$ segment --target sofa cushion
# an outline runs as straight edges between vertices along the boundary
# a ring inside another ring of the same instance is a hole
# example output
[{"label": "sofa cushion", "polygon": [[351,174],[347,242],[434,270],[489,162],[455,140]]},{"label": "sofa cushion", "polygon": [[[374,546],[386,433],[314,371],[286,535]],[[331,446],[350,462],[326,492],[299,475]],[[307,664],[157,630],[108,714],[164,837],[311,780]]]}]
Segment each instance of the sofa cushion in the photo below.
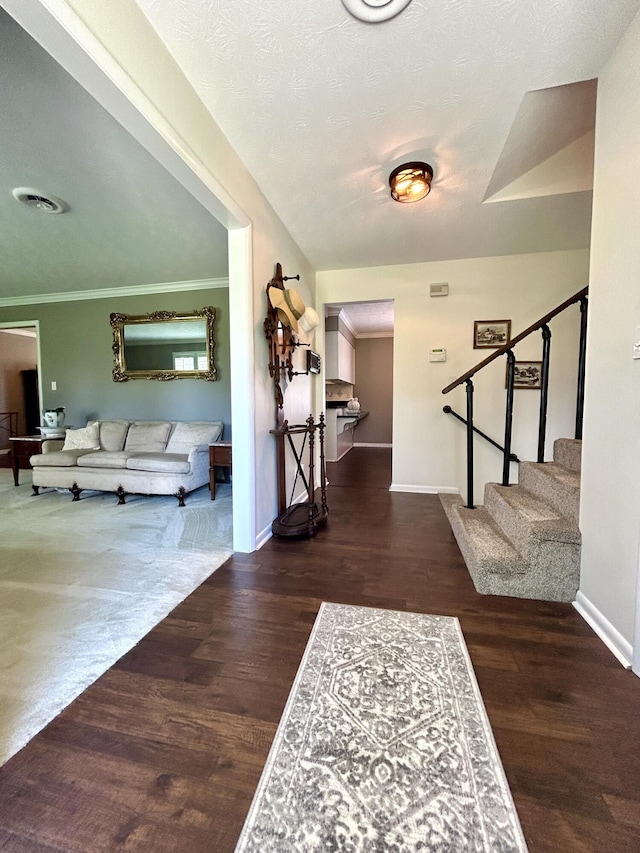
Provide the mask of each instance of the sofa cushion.
[{"label": "sofa cushion", "polygon": [[35,455],[30,458],[31,465],[35,467],[65,467],[76,466],[78,458],[92,451],[85,449],[76,449],[74,450],[59,450]]},{"label": "sofa cushion", "polygon": [[138,451],[154,453],[163,453],[166,447],[169,434],[171,430],[171,423],[167,422],[133,422],[129,427],[125,444],[125,451]]},{"label": "sofa cushion", "polygon": [[88,452],[78,460],[78,464],[82,467],[103,468],[125,468],[127,460],[133,454],[125,451],[102,451]]},{"label": "sofa cushion", "polygon": [[175,453],[147,454],[137,453],[129,458],[126,463],[127,468],[133,470],[164,473],[190,473],[190,465],[187,455]]},{"label": "sofa cushion", "polygon": [[197,421],[193,422],[178,422],[168,442],[166,449],[168,453],[188,453],[191,448],[198,445],[206,445],[220,438],[223,430],[223,426],[222,422],[212,422]]},{"label": "sofa cushion", "polygon": [[86,449],[98,450],[100,448],[99,433],[99,428],[97,424],[92,424],[82,429],[68,429],[66,432],[63,450]]},{"label": "sofa cushion", "polygon": [[87,425],[98,424],[99,428],[100,449],[107,451],[123,451],[126,437],[130,422],[127,420],[106,420],[104,421],[89,421]]}]

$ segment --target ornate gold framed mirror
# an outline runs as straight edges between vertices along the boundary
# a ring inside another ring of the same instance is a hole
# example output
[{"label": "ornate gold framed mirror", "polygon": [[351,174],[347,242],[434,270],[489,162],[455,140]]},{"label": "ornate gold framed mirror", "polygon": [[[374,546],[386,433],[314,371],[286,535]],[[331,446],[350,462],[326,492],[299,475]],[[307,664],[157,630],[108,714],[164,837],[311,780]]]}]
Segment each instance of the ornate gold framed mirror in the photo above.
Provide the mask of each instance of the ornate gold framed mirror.
[{"label": "ornate gold framed mirror", "polygon": [[215,381],[218,376],[214,362],[214,339],[213,328],[216,310],[210,306],[190,313],[158,311],[142,315],[111,314],[110,319],[113,335],[112,349],[114,357],[113,380],[119,382],[135,379],[154,379],[164,381],[182,378],[192,378]]}]

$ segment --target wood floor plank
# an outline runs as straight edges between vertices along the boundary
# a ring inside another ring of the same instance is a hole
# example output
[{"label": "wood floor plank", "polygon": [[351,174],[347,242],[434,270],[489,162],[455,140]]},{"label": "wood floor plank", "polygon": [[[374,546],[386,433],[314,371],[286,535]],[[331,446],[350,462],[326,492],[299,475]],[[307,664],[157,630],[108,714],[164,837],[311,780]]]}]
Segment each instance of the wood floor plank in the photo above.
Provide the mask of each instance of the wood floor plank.
[{"label": "wood floor plank", "polygon": [[640,679],[624,670],[570,605],[477,595],[436,495],[391,493],[390,451],[356,447],[339,463],[329,464],[329,522],[313,540],[271,540],[256,554],[236,554],[0,770],[0,853],[101,853],[105,851],[232,853],[322,600],[458,616],[531,853],[637,852],[640,848]]}]

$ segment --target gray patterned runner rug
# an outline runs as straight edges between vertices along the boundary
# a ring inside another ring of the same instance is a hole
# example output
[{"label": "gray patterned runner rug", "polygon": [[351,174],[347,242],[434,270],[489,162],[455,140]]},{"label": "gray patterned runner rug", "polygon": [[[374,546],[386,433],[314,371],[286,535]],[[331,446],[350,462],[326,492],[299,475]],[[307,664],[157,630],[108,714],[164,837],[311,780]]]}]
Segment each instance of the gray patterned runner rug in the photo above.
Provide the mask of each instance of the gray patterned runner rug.
[{"label": "gray patterned runner rug", "polygon": [[317,618],[235,852],[276,853],[323,851],[360,851],[404,853],[426,851],[518,853],[527,849],[458,621],[454,618],[323,603]]}]

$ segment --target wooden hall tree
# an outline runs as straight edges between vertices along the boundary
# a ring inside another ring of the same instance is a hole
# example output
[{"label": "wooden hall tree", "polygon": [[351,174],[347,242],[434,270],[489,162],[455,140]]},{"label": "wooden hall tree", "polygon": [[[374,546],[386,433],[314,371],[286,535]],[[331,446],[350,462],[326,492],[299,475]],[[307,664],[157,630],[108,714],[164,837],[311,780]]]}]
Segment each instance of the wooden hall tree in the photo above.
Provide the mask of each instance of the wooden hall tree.
[{"label": "wooden hall tree", "polygon": [[[297,346],[302,345],[287,318],[287,314],[274,307],[276,293],[269,291],[280,291],[290,302],[292,294],[286,293],[285,282],[291,278],[299,280],[299,276],[291,277],[283,276],[281,265],[277,262],[275,276],[266,286],[267,314],[264,323],[265,335],[269,344],[269,372],[274,384],[275,408],[275,428],[270,431],[276,441],[278,515],[271,526],[274,535],[286,537],[314,536],[320,526],[327,522],[328,510],[326,495],[326,482],[324,448],[324,414],[315,422],[311,413],[304,424],[290,425],[284,415],[284,384],[301,374],[293,369],[293,354]],[[291,495],[287,497],[286,475],[288,455],[293,458],[295,474]],[[319,502],[317,498],[315,482],[315,451],[316,435],[319,444],[320,470]],[[306,486],[307,498],[304,502],[295,502],[295,490],[299,480]],[[305,454],[309,460],[305,467],[304,460]],[[295,436],[301,445],[296,447]]]}]

